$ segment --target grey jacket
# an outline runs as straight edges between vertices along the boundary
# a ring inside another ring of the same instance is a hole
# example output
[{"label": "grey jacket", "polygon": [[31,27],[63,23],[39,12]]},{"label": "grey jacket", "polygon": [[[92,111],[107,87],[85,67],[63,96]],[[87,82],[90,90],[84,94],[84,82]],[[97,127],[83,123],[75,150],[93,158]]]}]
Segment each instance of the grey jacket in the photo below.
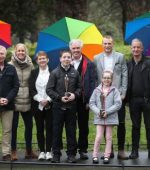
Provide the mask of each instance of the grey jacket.
[{"label": "grey jacket", "polygon": [[[127,89],[128,77],[127,67],[125,59],[123,54],[118,52],[113,51],[112,54],[114,60],[113,61],[113,81],[112,85],[116,87],[119,91],[121,96],[125,97]],[[102,76],[102,74],[104,70],[104,52],[99,54],[94,57],[94,63],[96,67],[97,71],[98,80],[98,84],[102,83],[101,82]]]},{"label": "grey jacket", "polygon": [[102,89],[101,90],[102,86],[100,84],[93,92],[93,93],[90,99],[89,106],[91,110],[95,113],[94,118],[94,124],[105,125],[118,125],[118,111],[121,107],[122,103],[119,91],[115,87],[111,86],[110,88],[110,92],[108,94],[105,99],[105,110],[107,114],[107,117],[105,118],[100,118],[100,115],[99,117],[101,106],[100,97]]},{"label": "grey jacket", "polygon": [[17,73],[19,80],[20,85],[18,93],[15,99],[15,111],[27,112],[28,111],[31,109],[31,102],[29,94],[29,78],[31,74],[31,72],[34,68],[34,66],[33,66],[31,58],[28,55],[27,58],[27,63],[26,63],[24,68],[22,70],[18,63],[14,58],[14,56],[12,56],[10,63],[11,64],[16,68]]}]

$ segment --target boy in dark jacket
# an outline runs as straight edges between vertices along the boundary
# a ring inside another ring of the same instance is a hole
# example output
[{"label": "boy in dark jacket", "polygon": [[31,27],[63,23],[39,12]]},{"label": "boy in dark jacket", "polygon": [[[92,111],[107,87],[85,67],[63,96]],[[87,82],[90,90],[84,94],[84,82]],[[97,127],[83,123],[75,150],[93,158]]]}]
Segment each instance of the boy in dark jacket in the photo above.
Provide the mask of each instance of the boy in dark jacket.
[{"label": "boy in dark jacket", "polygon": [[79,96],[80,96],[81,88],[81,83],[80,79],[79,74],[71,65],[71,53],[68,51],[63,51],[61,54],[60,60],[61,64],[55,69],[52,71],[47,85],[47,91],[46,89],[47,95],[51,97],[53,101],[53,105],[52,109],[53,113],[53,141],[52,148],[54,156],[53,157],[52,162],[57,163],[61,162],[60,161],[61,152],[60,152],[62,144],[61,145],[62,137],[63,126],[65,122],[65,124],[67,140],[67,153],[68,157],[67,161],[70,163],[75,163],[76,161],[75,157],[77,148],[76,135],[76,101]]}]

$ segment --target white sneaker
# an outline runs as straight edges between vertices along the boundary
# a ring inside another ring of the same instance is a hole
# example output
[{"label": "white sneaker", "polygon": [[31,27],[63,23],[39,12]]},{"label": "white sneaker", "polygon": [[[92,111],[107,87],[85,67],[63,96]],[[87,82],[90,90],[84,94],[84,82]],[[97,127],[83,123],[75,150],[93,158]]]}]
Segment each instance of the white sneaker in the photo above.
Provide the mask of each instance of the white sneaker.
[{"label": "white sneaker", "polygon": [[41,152],[39,155],[38,160],[45,160],[46,158],[46,156],[44,152]]},{"label": "white sneaker", "polygon": [[51,152],[47,152],[46,155],[46,160],[50,160],[54,157],[52,157],[52,153]]}]

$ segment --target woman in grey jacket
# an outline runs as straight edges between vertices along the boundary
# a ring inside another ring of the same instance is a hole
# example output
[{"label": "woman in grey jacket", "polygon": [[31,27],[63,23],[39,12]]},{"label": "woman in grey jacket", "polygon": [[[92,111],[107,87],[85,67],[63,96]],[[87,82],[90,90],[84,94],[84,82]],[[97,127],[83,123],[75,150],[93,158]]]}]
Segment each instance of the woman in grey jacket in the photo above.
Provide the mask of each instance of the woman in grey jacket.
[{"label": "woman in grey jacket", "polygon": [[93,163],[98,163],[98,156],[99,146],[102,140],[102,138],[105,130],[106,141],[106,144],[104,156],[104,163],[109,163],[109,159],[111,151],[112,139],[112,135],[113,127],[114,125],[118,125],[118,112],[117,112],[121,107],[121,103],[122,105],[120,94],[118,90],[110,84],[112,84],[112,79],[113,75],[111,71],[107,70],[109,71],[104,71],[103,75],[102,76],[102,82],[94,91],[90,99],[89,105],[91,110],[95,113],[94,119],[94,123],[96,126],[96,135],[93,153]]},{"label": "woman in grey jacket", "polygon": [[12,160],[14,160],[14,161],[18,159],[16,149],[17,151],[17,145],[16,147],[17,139],[17,130],[19,119],[19,113],[20,113],[23,119],[25,127],[25,133],[24,133],[26,145],[25,159],[29,159],[36,158],[38,157],[32,152],[32,129],[33,125],[32,121],[31,104],[29,93],[29,78],[31,74],[31,71],[34,69],[31,58],[28,55],[27,49],[25,45],[21,43],[20,43],[16,45],[15,50],[12,56],[10,63],[11,64],[15,66],[19,80],[20,85],[18,94],[17,95],[15,99],[15,108],[13,117],[12,130],[12,138],[11,142],[12,156]]}]

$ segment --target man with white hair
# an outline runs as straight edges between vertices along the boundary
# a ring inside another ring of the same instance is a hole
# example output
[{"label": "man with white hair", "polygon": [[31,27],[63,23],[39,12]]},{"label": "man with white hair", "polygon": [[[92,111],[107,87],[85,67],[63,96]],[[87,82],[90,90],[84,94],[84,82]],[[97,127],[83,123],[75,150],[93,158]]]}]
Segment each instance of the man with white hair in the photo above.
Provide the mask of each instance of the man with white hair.
[{"label": "man with white hair", "polygon": [[19,87],[19,82],[16,70],[13,66],[9,64],[5,61],[7,52],[6,48],[0,45],[0,117],[2,124],[2,152],[3,156],[2,160],[5,161],[10,161],[11,159],[11,154],[10,156],[11,150],[11,144],[10,146],[11,140],[11,132],[13,115],[14,105],[14,98],[16,97]]},{"label": "man with white hair", "polygon": [[88,125],[89,117],[89,107],[88,105],[90,97],[96,85],[96,72],[94,64],[90,61],[89,61],[85,55],[83,55],[81,51],[82,51],[83,43],[80,39],[74,39],[70,41],[69,45],[72,55],[73,60],[72,64],[73,64],[75,69],[78,70],[79,73],[82,79],[82,94],[80,98],[78,99],[77,104],[77,109],[78,123],[79,131],[78,146],[80,157],[82,160],[88,159],[87,148],[88,150],[88,137],[89,129]]},{"label": "man with white hair", "polygon": [[[104,52],[103,52],[99,54],[94,57],[94,63],[96,67],[97,71],[98,79],[98,84],[100,84],[104,70],[112,70],[113,74],[113,80],[112,84],[119,90],[122,100],[122,106],[118,113],[119,121],[119,125],[117,130],[118,144],[118,159],[120,159],[125,160],[129,158],[125,155],[124,149],[125,139],[125,104],[124,100],[126,95],[127,87],[128,74],[127,73],[127,67],[125,59],[123,54],[115,51],[113,49],[114,42],[112,37],[107,35],[103,37],[103,44]],[[112,152],[110,155],[111,158],[115,157],[114,156],[113,150],[112,148]]]}]

